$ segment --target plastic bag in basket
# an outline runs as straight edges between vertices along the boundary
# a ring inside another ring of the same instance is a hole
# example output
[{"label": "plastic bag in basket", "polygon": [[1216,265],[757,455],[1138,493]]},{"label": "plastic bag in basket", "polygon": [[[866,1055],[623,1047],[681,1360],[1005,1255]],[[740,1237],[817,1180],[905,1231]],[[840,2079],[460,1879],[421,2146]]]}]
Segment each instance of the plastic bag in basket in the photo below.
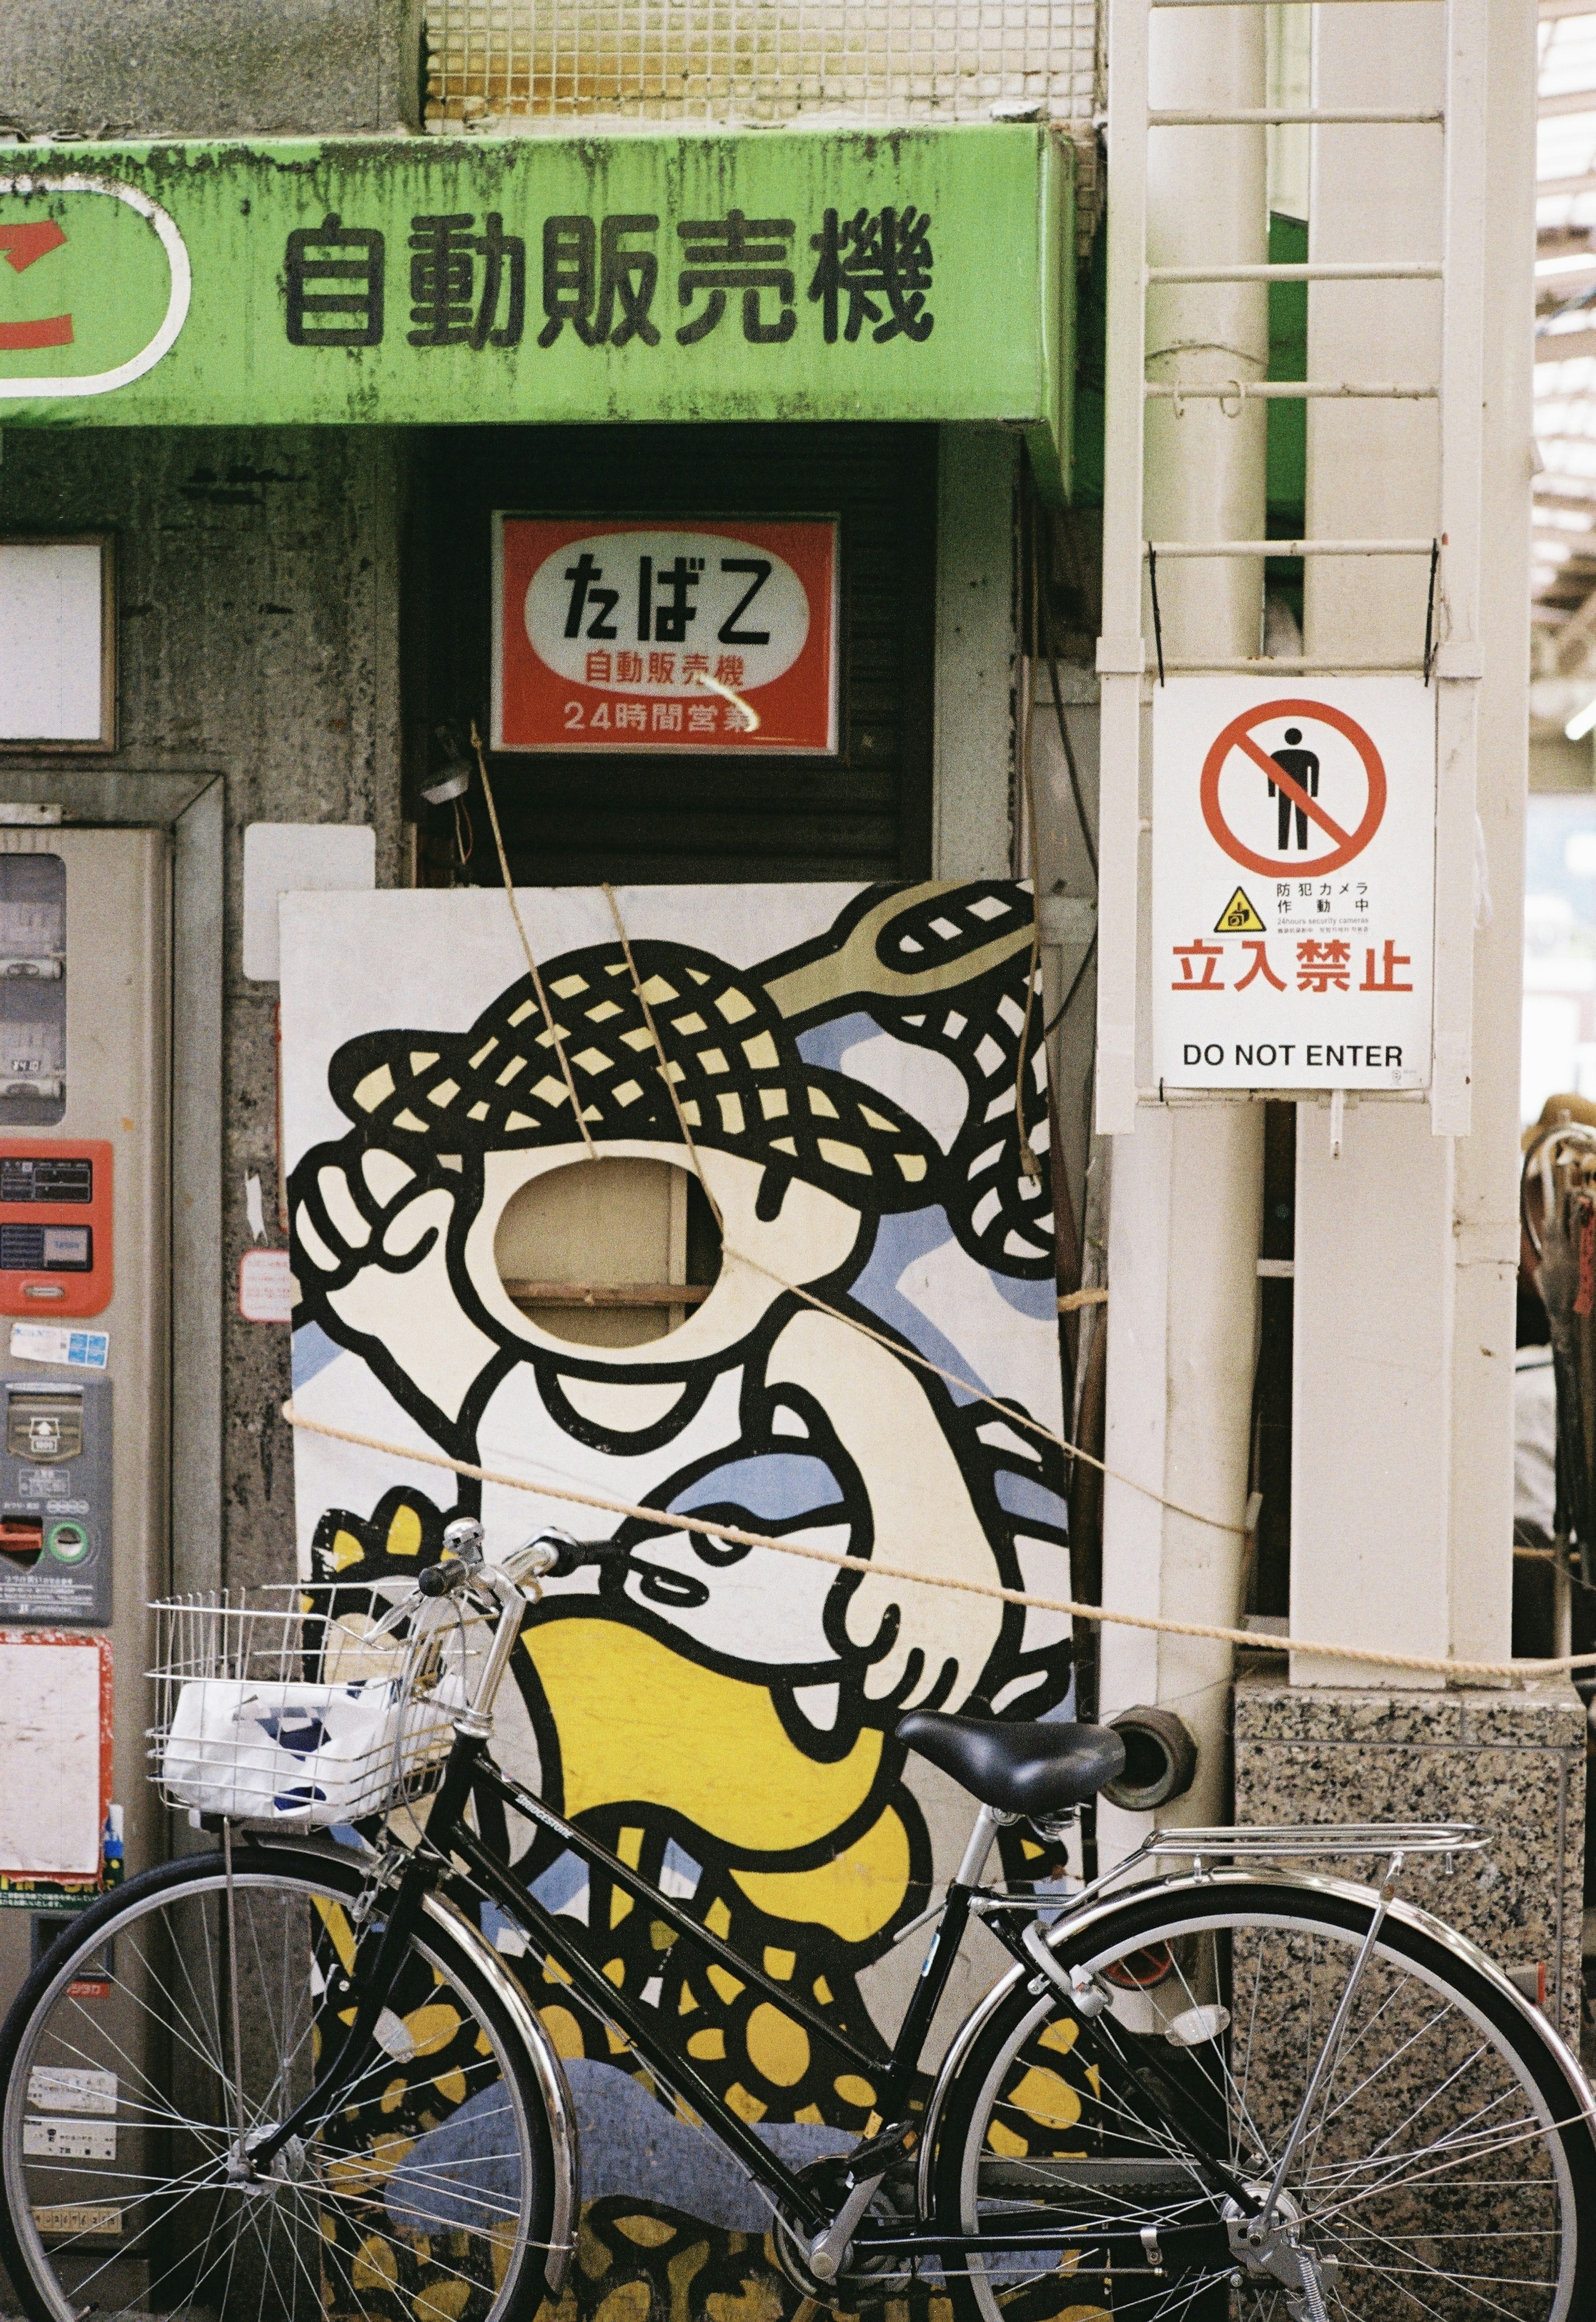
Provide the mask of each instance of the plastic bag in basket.
[{"label": "plastic bag in basket", "polygon": [[405,1718],[405,1769],[444,1754],[451,1739],[445,1714],[419,1702],[405,1705],[403,1684],[395,1678],[333,1685],[287,1681],[204,1680],[183,1685],[162,1757],[162,1784],[172,1802],[240,1821],[292,1820],[326,1825],[351,1821],[387,1806],[397,1787],[396,1744]]}]

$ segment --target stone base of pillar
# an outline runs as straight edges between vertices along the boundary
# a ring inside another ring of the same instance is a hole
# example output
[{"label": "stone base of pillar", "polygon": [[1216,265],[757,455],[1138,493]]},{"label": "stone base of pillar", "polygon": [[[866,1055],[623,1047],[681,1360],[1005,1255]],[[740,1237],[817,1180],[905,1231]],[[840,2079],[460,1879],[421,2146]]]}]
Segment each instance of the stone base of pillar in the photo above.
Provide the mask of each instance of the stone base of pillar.
[{"label": "stone base of pillar", "polygon": [[[1525,1972],[1544,1969],[1546,2013],[1577,2052],[1579,2043],[1587,1720],[1582,1703],[1568,1684],[1550,1683],[1509,1691],[1420,1691],[1297,1687],[1256,1676],[1238,1679],[1235,1697],[1235,1792],[1236,1824],[1466,1820],[1479,1824],[1489,1842],[1482,1854],[1460,1857],[1451,1877],[1436,1859],[1415,1860],[1401,1875],[1401,1895],[1454,1925],[1522,1983]],[[1377,1867],[1366,1860],[1315,1866],[1370,1884]]]}]

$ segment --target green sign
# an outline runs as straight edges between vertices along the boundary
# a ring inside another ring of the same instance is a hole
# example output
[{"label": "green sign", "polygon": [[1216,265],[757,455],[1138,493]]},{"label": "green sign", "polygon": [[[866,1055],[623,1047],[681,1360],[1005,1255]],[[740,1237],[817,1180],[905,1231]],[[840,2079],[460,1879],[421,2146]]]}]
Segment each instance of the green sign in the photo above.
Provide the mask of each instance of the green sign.
[{"label": "green sign", "polygon": [[0,424],[452,423],[840,418],[1007,421],[1033,429],[1045,466],[1067,440],[1072,233],[1070,151],[1043,128],[1010,123],[889,133],[207,143],[10,149],[0,181]]}]

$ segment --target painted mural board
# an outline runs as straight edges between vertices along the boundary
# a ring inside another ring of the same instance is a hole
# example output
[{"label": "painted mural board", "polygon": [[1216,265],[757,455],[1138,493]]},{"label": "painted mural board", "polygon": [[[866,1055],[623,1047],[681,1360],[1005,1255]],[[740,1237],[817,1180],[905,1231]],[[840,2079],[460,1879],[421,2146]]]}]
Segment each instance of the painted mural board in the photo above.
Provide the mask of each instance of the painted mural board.
[{"label": "painted mural board", "polygon": [[1431,1077],[1436,782],[1435,694],[1418,677],[1303,678],[1178,677],[1154,690],[1152,982],[1154,1075],[1168,1088],[1424,1089]]},{"label": "painted mural board", "polygon": [[834,518],[737,519],[734,522],[662,525],[656,519],[494,516],[491,746],[499,751],[834,754],[837,745],[838,524]]},{"label": "painted mural board", "polygon": [[0,401],[7,422],[183,425],[876,419],[1001,420],[1031,424],[1059,462],[1067,438],[1073,233],[1070,149],[1043,125],[1010,123],[898,130],[513,138],[191,142],[12,148],[0,172]]},{"label": "painted mural board", "polygon": [[[503,896],[481,890],[286,897],[282,909],[285,1120],[296,1281],[295,1401],[308,1417],[495,1468],[908,1566],[1064,1595],[1068,1572],[1062,1454],[1044,1434],[1062,1426],[1044,1056],[1025,999],[1034,961],[1031,896],[1013,882],[954,886],[634,887],[616,899],[725,1230],[718,1275],[677,1330],[626,1347],[563,1338],[510,1300],[493,1257],[498,1225],[522,1189],[552,1172],[686,1156],[604,895],[588,890],[524,891],[519,898],[601,1159],[585,1160]],[[551,1523],[625,1539],[626,1567],[552,1584],[528,1623],[494,1745],[506,1764],[829,2017],[862,2031],[895,2023],[917,1969],[917,1946],[892,1941],[957,1865],[974,1805],[894,1740],[896,1718],[911,1705],[1025,1717],[1062,1714],[1071,1693],[1066,1620],[619,1520],[301,1432],[293,1458],[302,1568],[354,1586],[419,1568],[456,1510],[480,1511],[492,1556]],[[797,2159],[834,2151],[864,2130],[875,2092],[758,1994],[652,1941],[649,1921],[543,1837],[519,1863],[539,1898],[588,1931],[597,1961],[678,2032],[733,2104]],[[588,2190],[627,2194],[757,2237],[725,2281],[756,2271],[763,2211],[698,2138],[656,2107],[569,1991],[534,1981],[579,2098]],[[1013,1872],[1046,1870],[1043,1851],[1018,1829],[1003,1833]],[[1001,1967],[978,1942],[967,1975],[980,1989]]]}]

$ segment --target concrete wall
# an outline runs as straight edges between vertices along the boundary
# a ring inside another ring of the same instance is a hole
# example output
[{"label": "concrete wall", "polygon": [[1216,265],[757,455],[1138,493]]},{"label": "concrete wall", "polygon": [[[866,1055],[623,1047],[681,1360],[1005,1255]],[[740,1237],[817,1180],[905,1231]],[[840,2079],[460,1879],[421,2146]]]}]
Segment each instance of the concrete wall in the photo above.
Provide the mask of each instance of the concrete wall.
[{"label": "concrete wall", "polygon": [[359,133],[418,125],[421,90],[421,0],[6,0],[0,11],[0,126],[37,137]]},{"label": "concrete wall", "polygon": [[[278,1411],[289,1388],[287,1332],[240,1319],[232,1284],[250,1237],[243,1207],[246,1174],[261,1175],[271,1242],[284,1242],[276,1222],[275,986],[244,982],[241,961],[242,829],[254,819],[373,823],[380,884],[400,882],[404,843],[399,819],[397,574],[404,445],[387,431],[9,431],[0,476],[0,525],[9,531],[112,528],[118,537],[121,747],[111,760],[0,761],[0,799],[76,798],[85,788],[114,800],[118,774],[223,776],[225,800],[223,1160],[223,1573],[232,1584],[290,1575],[293,1534],[289,1436]],[[181,1542],[185,1573],[197,1582],[206,1559]]]}]

